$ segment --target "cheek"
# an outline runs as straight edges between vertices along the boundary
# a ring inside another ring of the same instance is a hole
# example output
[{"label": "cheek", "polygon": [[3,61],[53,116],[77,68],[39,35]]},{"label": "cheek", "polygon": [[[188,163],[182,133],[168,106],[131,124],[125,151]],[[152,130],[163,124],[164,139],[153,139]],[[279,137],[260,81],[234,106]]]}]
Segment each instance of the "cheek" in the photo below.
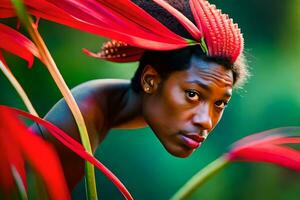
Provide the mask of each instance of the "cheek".
[{"label": "cheek", "polygon": [[168,87],[168,91],[167,89],[159,91],[156,95],[149,97],[149,98],[146,104],[145,112],[146,116],[145,115],[146,120],[151,127],[157,129],[162,130],[160,129],[167,130],[176,131],[178,126],[182,126],[180,125],[183,124],[185,117],[184,111],[187,110],[186,107],[184,92],[182,92],[181,88],[175,87]]},{"label": "cheek", "polygon": [[212,118],[213,128],[218,124],[222,117],[223,113],[223,111],[219,112],[216,112]]},{"label": "cheek", "polygon": [[165,91],[163,96],[164,112],[168,116],[170,120],[177,120],[177,123],[179,123],[186,118],[186,112],[189,108],[187,104],[184,91],[179,87],[175,87],[168,91]]}]

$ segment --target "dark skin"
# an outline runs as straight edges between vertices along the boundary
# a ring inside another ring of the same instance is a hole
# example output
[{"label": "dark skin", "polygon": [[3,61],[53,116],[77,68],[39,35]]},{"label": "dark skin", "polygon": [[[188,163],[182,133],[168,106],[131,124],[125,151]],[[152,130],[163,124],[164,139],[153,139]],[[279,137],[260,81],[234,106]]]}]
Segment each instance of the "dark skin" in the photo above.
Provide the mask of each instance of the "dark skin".
[{"label": "dark skin", "polygon": [[[129,81],[123,80],[95,80],[84,83],[72,90],[74,96],[84,117],[93,150],[104,140],[109,130],[114,128],[125,129],[141,128],[149,125],[167,151],[171,154],[178,157],[187,157],[200,146],[203,141],[220,120],[224,110],[231,97],[233,84],[233,78],[232,71],[219,64],[212,62],[207,62],[196,57],[192,57],[191,66],[186,70],[172,72],[164,81],[152,66],[146,66],[141,77],[141,84],[144,91],[137,93],[132,90]],[[84,175],[84,164],[83,160],[66,148],[48,133],[43,129],[43,135],[55,145],[61,160],[67,182],[69,187],[71,191]],[[44,118],[56,125],[78,141],[81,141],[77,127],[70,111],[64,100],[60,100],[49,112]]]}]

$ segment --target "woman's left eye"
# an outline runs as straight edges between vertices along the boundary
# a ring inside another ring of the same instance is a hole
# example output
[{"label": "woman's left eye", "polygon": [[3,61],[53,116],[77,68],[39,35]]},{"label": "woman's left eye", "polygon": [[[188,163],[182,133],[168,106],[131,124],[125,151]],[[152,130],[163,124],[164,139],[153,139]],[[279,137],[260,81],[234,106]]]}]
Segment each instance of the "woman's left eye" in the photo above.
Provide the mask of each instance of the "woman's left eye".
[{"label": "woman's left eye", "polygon": [[195,101],[199,101],[200,100],[200,96],[199,95],[196,91],[191,90],[187,90],[186,92],[185,90],[186,97],[190,100]]},{"label": "woman's left eye", "polygon": [[224,109],[227,105],[229,103],[222,100],[217,101],[215,102],[215,106],[220,109]]}]

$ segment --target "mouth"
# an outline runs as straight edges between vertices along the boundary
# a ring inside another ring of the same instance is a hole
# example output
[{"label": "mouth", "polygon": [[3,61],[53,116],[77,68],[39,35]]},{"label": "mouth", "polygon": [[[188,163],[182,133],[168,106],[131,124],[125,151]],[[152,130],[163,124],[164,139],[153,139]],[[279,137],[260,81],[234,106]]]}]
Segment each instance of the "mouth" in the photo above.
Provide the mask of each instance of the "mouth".
[{"label": "mouth", "polygon": [[206,138],[203,136],[199,135],[199,133],[180,133],[180,138],[186,146],[192,149],[195,149],[201,146],[201,144]]}]

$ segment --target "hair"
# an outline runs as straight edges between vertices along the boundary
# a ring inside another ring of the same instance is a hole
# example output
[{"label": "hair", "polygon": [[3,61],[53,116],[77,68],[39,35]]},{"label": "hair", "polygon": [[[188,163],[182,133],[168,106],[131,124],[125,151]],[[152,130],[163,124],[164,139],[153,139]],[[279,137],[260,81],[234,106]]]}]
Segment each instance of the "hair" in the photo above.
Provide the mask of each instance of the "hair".
[{"label": "hair", "polygon": [[[163,80],[167,79],[170,74],[175,71],[187,70],[190,66],[191,58],[195,56],[206,61],[212,61],[224,66],[226,69],[230,69],[233,73],[234,85],[236,87],[241,87],[245,82],[249,75],[245,59],[243,53],[237,59],[234,64],[230,64],[229,59],[224,57],[212,57],[205,55],[200,46],[196,45],[180,49],[171,51],[153,51],[147,50],[143,55],[140,60],[139,65],[131,81],[132,89],[136,92],[142,91],[142,88],[140,80],[145,66],[150,65],[155,69]],[[176,18],[169,13],[154,2],[153,1],[137,0],[133,0],[134,3],[146,11],[152,16],[172,31],[181,36],[185,38],[193,39],[193,38],[183,26],[178,22]],[[194,23],[195,23],[188,1],[184,0],[166,0],[168,3],[178,10]]]}]

